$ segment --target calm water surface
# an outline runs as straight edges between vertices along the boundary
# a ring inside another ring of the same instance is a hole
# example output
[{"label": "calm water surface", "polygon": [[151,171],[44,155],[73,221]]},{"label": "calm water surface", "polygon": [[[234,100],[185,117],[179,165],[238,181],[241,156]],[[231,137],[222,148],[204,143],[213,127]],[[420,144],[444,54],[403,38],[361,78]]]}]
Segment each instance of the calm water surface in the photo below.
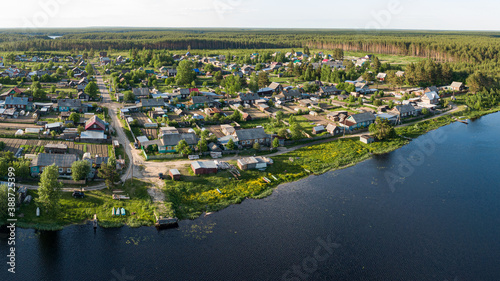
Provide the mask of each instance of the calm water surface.
[{"label": "calm water surface", "polygon": [[[191,221],[182,221],[178,229],[159,232],[152,227],[108,229],[99,228],[95,233],[90,225],[72,226],[58,232],[37,232],[33,230],[17,229],[17,274],[7,273],[6,256],[8,247],[5,238],[0,239],[0,247],[4,262],[0,272],[0,280],[260,280],[460,280],[495,281],[500,279],[500,124],[500,113],[481,118],[467,125],[457,123],[439,129],[390,154],[374,158],[347,169],[331,172],[278,187],[272,196],[262,200],[248,200],[217,213]],[[419,147],[418,141],[428,145]]]}]

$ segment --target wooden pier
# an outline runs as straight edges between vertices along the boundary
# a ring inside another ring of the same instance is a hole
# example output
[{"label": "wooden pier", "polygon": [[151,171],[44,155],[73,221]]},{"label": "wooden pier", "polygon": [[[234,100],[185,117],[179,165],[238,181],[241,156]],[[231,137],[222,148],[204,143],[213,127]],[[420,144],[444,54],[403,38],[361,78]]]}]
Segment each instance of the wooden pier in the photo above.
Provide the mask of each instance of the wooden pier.
[{"label": "wooden pier", "polygon": [[176,218],[167,218],[159,217],[155,214],[156,221],[155,223],[155,227],[158,229],[162,229],[173,228],[178,227],[178,219]]}]

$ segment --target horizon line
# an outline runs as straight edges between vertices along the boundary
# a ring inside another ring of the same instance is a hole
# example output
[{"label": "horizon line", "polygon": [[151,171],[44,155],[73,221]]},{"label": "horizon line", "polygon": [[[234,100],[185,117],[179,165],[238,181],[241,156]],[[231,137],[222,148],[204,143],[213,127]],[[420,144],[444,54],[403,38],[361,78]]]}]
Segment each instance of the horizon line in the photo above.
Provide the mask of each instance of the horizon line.
[{"label": "horizon line", "polygon": [[354,31],[376,32],[385,31],[419,31],[426,32],[424,31],[443,32],[500,32],[500,30],[494,29],[486,29],[482,30],[476,29],[430,29],[408,28],[378,29],[353,28],[355,27],[346,28],[314,27],[307,28],[299,27],[225,27],[161,27],[129,26],[87,26],[85,27],[0,27],[0,31],[9,30],[34,30],[32,31],[41,30],[64,30],[85,29],[89,30],[96,29],[123,29],[127,30],[140,29],[167,30],[173,30],[177,29],[188,30],[197,30],[195,29],[204,30],[210,29],[221,30],[295,30],[312,31],[321,30],[326,31],[330,30],[335,31],[335,30]]}]

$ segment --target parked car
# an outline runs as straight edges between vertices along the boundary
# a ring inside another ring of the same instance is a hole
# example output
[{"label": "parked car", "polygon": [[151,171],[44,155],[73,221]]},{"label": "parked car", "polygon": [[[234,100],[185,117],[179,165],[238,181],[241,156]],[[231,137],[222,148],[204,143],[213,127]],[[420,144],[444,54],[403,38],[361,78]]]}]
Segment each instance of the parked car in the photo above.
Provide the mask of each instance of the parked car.
[{"label": "parked car", "polygon": [[78,191],[74,191],[72,195],[74,198],[84,198],[85,196],[84,197],[84,192]]},{"label": "parked car", "polygon": [[159,178],[160,180],[164,179],[164,174],[163,173],[159,173]]},{"label": "parked car", "polygon": [[138,149],[139,149],[139,146],[137,142],[135,142],[134,145],[135,148]]}]

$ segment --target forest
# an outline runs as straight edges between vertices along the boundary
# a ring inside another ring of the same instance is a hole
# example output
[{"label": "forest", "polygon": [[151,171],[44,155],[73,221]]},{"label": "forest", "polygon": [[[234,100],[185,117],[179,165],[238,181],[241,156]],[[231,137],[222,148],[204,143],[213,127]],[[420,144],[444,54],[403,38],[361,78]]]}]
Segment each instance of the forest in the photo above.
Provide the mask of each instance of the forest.
[{"label": "forest", "polygon": [[[356,51],[370,53],[425,57],[442,65],[426,63],[425,67],[429,69],[429,79],[436,83],[442,80],[449,80],[450,73],[454,73],[455,79],[462,80],[475,72],[493,78],[499,78],[500,56],[500,32],[440,31],[395,31],[333,30],[282,29],[212,29],[208,28],[192,29],[161,29],[131,28],[127,29],[115,28],[110,29],[90,28],[88,29],[41,29],[34,33],[18,29],[0,30],[0,51],[9,52],[58,51],[111,50],[119,51],[142,50],[214,50],[249,49],[308,48],[327,51],[331,50]],[[167,53],[156,56],[158,63],[165,60],[161,55],[168,57]],[[49,35],[63,36],[57,39],[50,39]],[[419,72],[414,75],[424,78]],[[332,77],[332,82],[341,79]],[[412,72],[412,65],[407,71]],[[349,78],[348,74],[341,78]]]}]

